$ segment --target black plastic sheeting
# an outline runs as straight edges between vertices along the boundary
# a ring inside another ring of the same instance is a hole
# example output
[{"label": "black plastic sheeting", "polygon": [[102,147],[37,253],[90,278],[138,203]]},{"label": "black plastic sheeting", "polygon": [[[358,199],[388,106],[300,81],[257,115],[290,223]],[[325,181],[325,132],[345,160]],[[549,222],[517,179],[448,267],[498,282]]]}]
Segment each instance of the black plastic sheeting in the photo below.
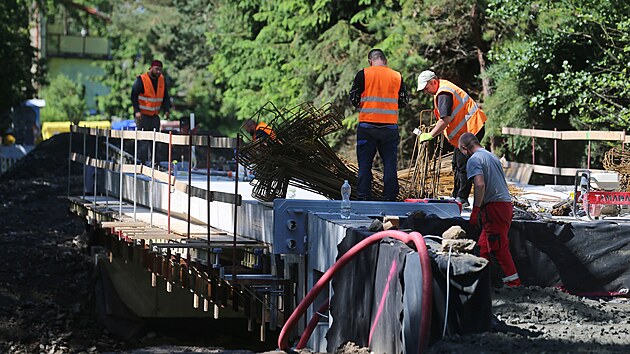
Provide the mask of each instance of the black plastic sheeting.
[{"label": "black plastic sheeting", "polygon": [[[492,309],[491,298],[491,281],[489,264],[485,259],[467,254],[453,254],[451,258],[450,271],[450,287],[448,315],[446,330],[446,336],[471,333],[480,333],[491,330]],[[448,254],[436,256],[432,263],[433,277],[433,310],[431,328],[431,343],[441,340],[444,327],[447,292],[446,272],[448,261]]]},{"label": "black plastic sheeting", "polygon": [[[532,285],[544,287],[562,287],[570,293],[587,296],[628,296],[630,287],[630,223],[619,223],[611,221],[579,222],[569,222],[514,220],[509,231],[510,249],[523,285]],[[477,241],[480,231],[471,227],[466,219],[460,218],[443,219],[430,215],[426,216],[421,213],[415,213],[405,220],[402,227],[417,231],[424,235],[440,235],[451,226],[458,225],[467,231],[468,237]],[[500,275],[500,267],[496,266],[491,269]]]},{"label": "black plastic sheeting", "polygon": [[[421,319],[420,292],[422,280],[419,258],[417,252],[401,242],[387,238],[380,243],[371,246],[340,270],[332,281],[334,293],[330,307],[333,323],[327,334],[327,352],[333,352],[347,342],[351,341],[362,347],[368,347],[376,353],[418,353],[419,329]],[[489,268],[485,260],[469,255],[455,255],[451,258],[450,293],[447,334],[452,335],[490,330],[491,308]],[[446,307],[446,270],[449,256],[439,255],[430,250],[433,275],[433,309],[430,342],[441,339]],[[363,230],[349,230],[345,239],[338,245],[339,257],[360,241],[373,233]]]},{"label": "black plastic sheeting", "polygon": [[630,224],[607,221],[565,223],[530,221],[514,221],[509,232],[510,248],[521,279],[524,285],[553,286],[561,286],[570,293],[589,296],[627,295],[630,288]]}]

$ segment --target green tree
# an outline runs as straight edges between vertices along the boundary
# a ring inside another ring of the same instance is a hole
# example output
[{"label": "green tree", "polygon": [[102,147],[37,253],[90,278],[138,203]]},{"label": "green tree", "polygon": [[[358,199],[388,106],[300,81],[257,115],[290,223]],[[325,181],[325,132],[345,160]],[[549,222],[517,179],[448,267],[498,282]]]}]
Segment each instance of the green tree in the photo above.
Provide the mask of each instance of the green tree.
[{"label": "green tree", "polygon": [[83,90],[81,85],[73,81],[63,74],[60,74],[51,80],[50,84],[42,89],[40,93],[42,98],[46,100],[46,105],[41,111],[41,122],[52,121],[70,121],[76,124],[80,121],[84,119],[87,109],[86,103],[83,94]]},{"label": "green tree", "polygon": [[[0,112],[5,111],[25,100],[34,97],[36,84],[41,83],[43,79],[43,67],[39,65],[35,66],[38,62],[35,48],[31,46],[29,31],[29,7],[33,1],[23,0],[8,0],[0,2],[0,52],[0,91]],[[0,132],[10,124],[8,116],[0,115],[0,125]],[[38,68],[37,72],[30,71],[34,67]]]},{"label": "green tree", "polygon": [[[596,129],[603,130],[626,129],[630,120],[630,84],[628,80],[628,54],[630,47],[628,34],[630,5],[613,1],[592,1],[586,0],[543,2],[490,0],[487,15],[495,26],[497,39],[493,44],[491,59],[493,64],[489,74],[496,81],[495,94],[488,99],[486,106],[488,115],[496,119],[488,124],[491,135],[499,135],[501,126],[534,127],[544,129]],[[531,151],[529,139],[511,139],[504,147],[515,159],[523,160]],[[586,144],[580,141],[570,146],[571,153],[563,154],[564,166],[575,166],[584,162],[586,154],[574,154]],[[537,142],[539,162],[552,163],[551,140],[542,140]]]},{"label": "green tree", "polygon": [[213,46],[207,39],[207,34],[213,29],[209,19],[214,3],[209,0],[196,0],[186,1],[180,0],[148,2],[117,0],[110,3],[112,10],[112,22],[109,28],[109,33],[112,46],[113,60],[102,65],[107,73],[103,83],[112,88],[110,95],[104,98],[101,109],[109,114],[126,118],[131,117],[132,109],[130,98],[131,87],[137,75],[146,71],[152,59],[161,59],[164,63],[164,73],[171,88],[170,92],[173,103],[173,119],[195,113],[197,122],[214,133],[224,133],[235,132],[238,125],[229,115],[221,114],[221,91],[215,84],[214,75],[206,69],[212,60]]}]

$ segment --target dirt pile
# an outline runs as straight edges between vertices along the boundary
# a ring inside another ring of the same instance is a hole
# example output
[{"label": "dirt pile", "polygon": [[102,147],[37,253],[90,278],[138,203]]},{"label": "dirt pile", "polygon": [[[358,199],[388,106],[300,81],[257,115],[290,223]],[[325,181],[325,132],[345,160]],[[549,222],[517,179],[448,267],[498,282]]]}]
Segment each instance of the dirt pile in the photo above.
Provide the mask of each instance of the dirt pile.
[{"label": "dirt pile", "polygon": [[[15,172],[12,179],[5,176],[0,180],[0,352],[11,353],[29,353],[38,352],[55,353],[110,350],[118,348],[117,341],[108,337],[96,322],[90,284],[90,259],[84,252],[85,244],[82,240],[83,221],[68,214],[68,203],[57,196],[65,196],[67,192],[67,179],[50,174],[46,177],[25,177],[26,172]],[[41,163],[45,164],[47,160],[43,158]],[[77,182],[74,177],[73,186]]]}]

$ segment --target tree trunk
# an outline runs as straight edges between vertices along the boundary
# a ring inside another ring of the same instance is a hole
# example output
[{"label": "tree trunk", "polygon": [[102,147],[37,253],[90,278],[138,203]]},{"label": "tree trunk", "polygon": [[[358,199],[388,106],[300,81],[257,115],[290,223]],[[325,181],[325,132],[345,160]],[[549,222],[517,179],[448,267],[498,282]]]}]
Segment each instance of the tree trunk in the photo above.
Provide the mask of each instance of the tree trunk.
[{"label": "tree trunk", "polygon": [[481,31],[481,23],[478,5],[476,1],[472,6],[471,13],[471,24],[473,33],[473,37],[475,42],[478,62],[479,62],[480,72],[482,79],[482,96],[480,101],[484,100],[492,94],[491,84],[490,79],[484,76],[486,69],[486,65],[484,57],[485,51],[486,46],[482,38]]}]

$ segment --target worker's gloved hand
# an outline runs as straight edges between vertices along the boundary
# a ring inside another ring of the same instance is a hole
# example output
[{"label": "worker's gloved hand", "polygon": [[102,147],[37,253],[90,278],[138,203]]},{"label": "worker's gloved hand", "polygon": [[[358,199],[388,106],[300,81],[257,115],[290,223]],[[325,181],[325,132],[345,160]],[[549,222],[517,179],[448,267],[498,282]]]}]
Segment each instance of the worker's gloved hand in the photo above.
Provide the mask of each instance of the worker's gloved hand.
[{"label": "worker's gloved hand", "polygon": [[419,139],[421,144],[422,143],[433,139],[433,136],[429,133],[421,133]]},{"label": "worker's gloved hand", "polygon": [[475,227],[478,228],[480,227],[481,221],[480,223],[481,215],[481,211],[480,207],[476,206],[473,206],[472,211],[470,217],[470,224]]}]

